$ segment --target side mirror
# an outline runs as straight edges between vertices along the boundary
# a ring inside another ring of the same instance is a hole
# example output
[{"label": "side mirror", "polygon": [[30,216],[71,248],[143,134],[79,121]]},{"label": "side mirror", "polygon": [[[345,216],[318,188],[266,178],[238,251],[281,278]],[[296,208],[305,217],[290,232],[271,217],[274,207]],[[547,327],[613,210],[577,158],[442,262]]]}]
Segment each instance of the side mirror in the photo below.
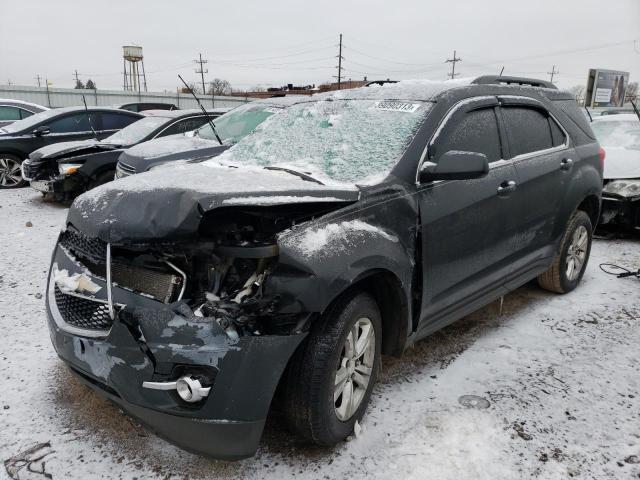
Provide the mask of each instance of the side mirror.
[{"label": "side mirror", "polygon": [[50,127],[45,125],[42,125],[33,130],[32,134],[36,136],[41,136],[50,133]]},{"label": "side mirror", "polygon": [[483,177],[487,175],[489,171],[489,164],[486,155],[480,153],[451,150],[447,152],[440,157],[437,164],[430,162],[424,162],[419,173],[419,179],[420,183],[424,183],[439,180],[458,180],[475,179]]}]

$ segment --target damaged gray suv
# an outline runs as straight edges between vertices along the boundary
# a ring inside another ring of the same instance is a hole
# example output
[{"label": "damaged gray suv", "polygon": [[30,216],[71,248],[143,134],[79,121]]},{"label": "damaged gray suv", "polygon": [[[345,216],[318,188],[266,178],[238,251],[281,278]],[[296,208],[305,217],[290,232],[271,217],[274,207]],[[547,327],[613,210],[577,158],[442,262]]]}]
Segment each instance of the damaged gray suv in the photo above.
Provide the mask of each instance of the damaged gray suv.
[{"label": "damaged gray suv", "polygon": [[579,284],[588,260],[593,228],[600,213],[602,166],[598,145],[571,95],[545,82],[505,77],[482,77],[472,81],[429,82],[414,81],[313,95],[275,114],[227,152],[204,163],[157,170],[115,181],[76,198],[53,254],[47,293],[48,325],[57,354],[83,382],[121,406],[161,436],[190,451],[225,459],[239,459],[255,454],[274,394],[292,429],[306,440],[330,446],[348,437],[365,412],[381,365],[381,355],[399,355],[416,341],[536,278],[542,287],[560,293],[570,292]]}]

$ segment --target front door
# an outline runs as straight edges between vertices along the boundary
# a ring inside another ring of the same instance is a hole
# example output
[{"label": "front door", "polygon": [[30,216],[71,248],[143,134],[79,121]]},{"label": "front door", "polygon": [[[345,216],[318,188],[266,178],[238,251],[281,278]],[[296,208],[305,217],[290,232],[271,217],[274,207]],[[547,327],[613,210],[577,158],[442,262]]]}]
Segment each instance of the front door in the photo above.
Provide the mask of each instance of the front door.
[{"label": "front door", "polygon": [[417,336],[426,335],[486,302],[487,298],[500,296],[505,292],[503,284],[513,261],[513,254],[508,248],[509,240],[514,233],[516,209],[512,198],[517,188],[516,172],[512,162],[505,161],[502,147],[505,142],[504,133],[499,126],[497,115],[498,101],[494,96],[461,101],[446,118],[430,143],[426,160],[437,163],[439,156],[450,150],[484,153],[491,164],[487,177],[471,180],[455,180],[432,182],[419,187],[423,273],[423,289],[421,317]]}]

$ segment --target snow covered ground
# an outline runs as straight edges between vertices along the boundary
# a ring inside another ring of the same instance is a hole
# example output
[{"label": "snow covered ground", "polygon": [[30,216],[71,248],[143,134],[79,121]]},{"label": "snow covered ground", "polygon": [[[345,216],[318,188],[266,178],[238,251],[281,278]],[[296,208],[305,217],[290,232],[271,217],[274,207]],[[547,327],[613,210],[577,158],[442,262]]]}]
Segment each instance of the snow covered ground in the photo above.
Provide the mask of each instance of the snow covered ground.
[{"label": "snow covered ground", "polygon": [[[505,297],[502,313],[497,302],[420,343],[401,359],[384,359],[383,373],[358,437],[329,450],[301,445],[286,431],[276,417],[269,422],[257,457],[238,463],[218,462],[191,455],[155,437],[71,377],[53,352],[45,324],[43,291],[52,247],[67,210],[41,201],[40,196],[25,188],[19,191],[0,191],[0,326],[0,461],[0,479],[16,471],[15,478],[51,479],[37,472],[42,470],[56,479],[118,478],[134,479],[265,478],[337,479],[351,478],[463,480],[541,478],[627,479],[640,477],[640,376],[638,365],[640,338],[640,280],[618,279],[600,272],[598,264],[605,261],[638,268],[640,264],[640,240],[596,240],[583,284],[572,295],[556,296],[529,285]],[[463,395],[475,395],[484,400],[461,404]]]}]

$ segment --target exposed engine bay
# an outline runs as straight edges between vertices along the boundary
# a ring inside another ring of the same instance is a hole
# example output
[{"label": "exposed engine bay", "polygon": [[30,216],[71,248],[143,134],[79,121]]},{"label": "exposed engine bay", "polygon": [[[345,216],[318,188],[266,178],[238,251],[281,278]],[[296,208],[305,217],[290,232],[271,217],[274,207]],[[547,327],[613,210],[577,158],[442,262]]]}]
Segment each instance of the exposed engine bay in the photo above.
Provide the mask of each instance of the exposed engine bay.
[{"label": "exposed engine bay", "polygon": [[[274,315],[279,301],[279,296],[265,291],[264,283],[277,265],[279,251],[276,239],[278,233],[345,204],[319,203],[304,203],[265,207],[233,207],[217,209],[204,217],[196,239],[169,242],[111,245],[111,280],[114,285],[174,307],[175,311],[193,321],[216,321],[231,339],[246,335],[287,334],[297,329],[299,318],[295,315]],[[60,244],[93,275],[106,279],[106,243],[98,239],[90,239],[70,225],[61,237]]]}]

